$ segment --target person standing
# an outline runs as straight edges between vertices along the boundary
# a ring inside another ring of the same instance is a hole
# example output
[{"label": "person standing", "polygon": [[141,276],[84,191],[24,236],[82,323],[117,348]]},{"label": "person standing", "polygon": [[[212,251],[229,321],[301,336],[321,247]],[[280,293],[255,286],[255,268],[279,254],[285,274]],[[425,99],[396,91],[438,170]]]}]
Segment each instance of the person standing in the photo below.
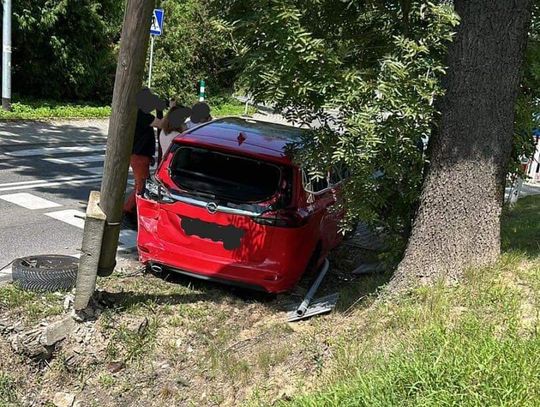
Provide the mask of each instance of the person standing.
[{"label": "person standing", "polygon": [[159,137],[159,143],[164,157],[173,139],[188,129],[185,122],[191,113],[191,109],[181,106],[176,106],[171,107],[168,112],[162,123],[162,131]]},{"label": "person standing", "polygon": [[191,110],[191,117],[186,122],[187,128],[190,129],[203,123],[213,120],[210,112],[210,108],[207,103],[203,102],[199,102],[194,104]]},{"label": "person standing", "polygon": [[130,160],[130,164],[134,178],[134,189],[125,202],[123,210],[126,217],[131,221],[136,221],[136,202],[135,195],[143,191],[146,179],[150,178],[150,167],[154,161],[156,139],[154,127],[160,127],[161,121],[150,113],[154,110],[162,110],[165,108],[164,104],[157,96],[153,95],[149,89],[145,88],[140,91],[137,95],[137,104],[138,108],[136,122],[132,154]]}]

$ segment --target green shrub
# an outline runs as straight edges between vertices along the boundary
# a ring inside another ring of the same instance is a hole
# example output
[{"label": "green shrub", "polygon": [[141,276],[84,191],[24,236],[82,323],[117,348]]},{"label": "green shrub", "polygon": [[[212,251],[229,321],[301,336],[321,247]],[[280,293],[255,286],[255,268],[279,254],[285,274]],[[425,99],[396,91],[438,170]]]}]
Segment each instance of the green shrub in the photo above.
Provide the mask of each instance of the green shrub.
[{"label": "green shrub", "polygon": [[38,120],[58,118],[67,119],[90,118],[109,118],[111,111],[110,106],[99,106],[86,103],[63,103],[52,101],[33,100],[31,101],[16,102],[12,104],[12,111],[8,112],[0,109],[0,120]]},{"label": "green shrub", "polygon": [[213,18],[209,10],[209,1],[188,0],[181,2],[174,0],[163,0],[159,6],[165,10],[163,35],[155,39],[155,44],[152,88],[163,97],[167,96],[176,98],[180,103],[190,105],[197,101],[199,80],[205,79],[208,97],[219,96],[223,91],[232,89],[236,75],[235,71],[229,66],[231,57],[230,45],[214,27]]},{"label": "green shrub", "polygon": [[13,90],[23,95],[57,99],[89,99],[101,101],[110,101],[113,86],[116,62],[114,47],[119,38],[123,14],[123,2],[112,0],[20,0],[13,2]]}]

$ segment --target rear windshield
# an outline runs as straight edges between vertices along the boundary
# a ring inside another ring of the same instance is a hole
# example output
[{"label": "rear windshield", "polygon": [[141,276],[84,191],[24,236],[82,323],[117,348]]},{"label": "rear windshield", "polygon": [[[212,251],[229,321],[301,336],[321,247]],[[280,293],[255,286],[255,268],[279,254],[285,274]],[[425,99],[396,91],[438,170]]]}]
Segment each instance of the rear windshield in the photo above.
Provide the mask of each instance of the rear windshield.
[{"label": "rear windshield", "polygon": [[281,172],[279,167],[273,164],[262,161],[222,153],[199,148],[187,147],[180,147],[176,152],[171,165],[171,176],[174,182],[184,190],[199,193],[208,194],[215,198],[229,200],[235,202],[261,202],[269,199],[277,193],[280,184]]}]

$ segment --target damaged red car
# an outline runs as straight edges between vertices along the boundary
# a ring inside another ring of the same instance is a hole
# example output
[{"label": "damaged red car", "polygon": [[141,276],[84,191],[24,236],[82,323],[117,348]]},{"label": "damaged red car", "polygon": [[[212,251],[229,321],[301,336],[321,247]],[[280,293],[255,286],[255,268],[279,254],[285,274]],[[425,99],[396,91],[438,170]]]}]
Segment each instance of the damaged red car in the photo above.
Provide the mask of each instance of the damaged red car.
[{"label": "damaged red car", "polygon": [[343,239],[338,226],[343,212],[331,209],[339,197],[340,174],[328,174],[328,178],[315,182],[309,180],[287,152],[287,146],[300,140],[302,129],[236,117],[229,117],[212,121],[187,131],[174,140],[159,166],[153,179],[147,181],[146,188],[137,198],[138,220],[138,249],[141,262],[155,269],[165,269],[200,278],[218,281],[273,293],[285,292],[293,288],[306,270],[320,265],[329,251]]}]

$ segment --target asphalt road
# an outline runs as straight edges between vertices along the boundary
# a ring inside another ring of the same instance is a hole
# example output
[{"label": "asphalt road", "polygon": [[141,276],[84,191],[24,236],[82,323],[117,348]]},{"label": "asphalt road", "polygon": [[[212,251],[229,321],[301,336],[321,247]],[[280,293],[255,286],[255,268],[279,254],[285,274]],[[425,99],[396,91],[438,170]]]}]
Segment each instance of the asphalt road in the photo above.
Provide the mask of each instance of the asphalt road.
[{"label": "asphalt road", "polygon": [[[83,217],[87,200],[91,190],[99,190],[104,159],[108,120],[93,121],[56,122],[50,123],[0,123],[0,269],[17,257],[47,253],[77,255],[82,242]],[[132,250],[135,245],[135,233],[131,231],[123,231],[121,235],[122,250]],[[0,272],[0,282],[10,278],[7,268]]]}]

